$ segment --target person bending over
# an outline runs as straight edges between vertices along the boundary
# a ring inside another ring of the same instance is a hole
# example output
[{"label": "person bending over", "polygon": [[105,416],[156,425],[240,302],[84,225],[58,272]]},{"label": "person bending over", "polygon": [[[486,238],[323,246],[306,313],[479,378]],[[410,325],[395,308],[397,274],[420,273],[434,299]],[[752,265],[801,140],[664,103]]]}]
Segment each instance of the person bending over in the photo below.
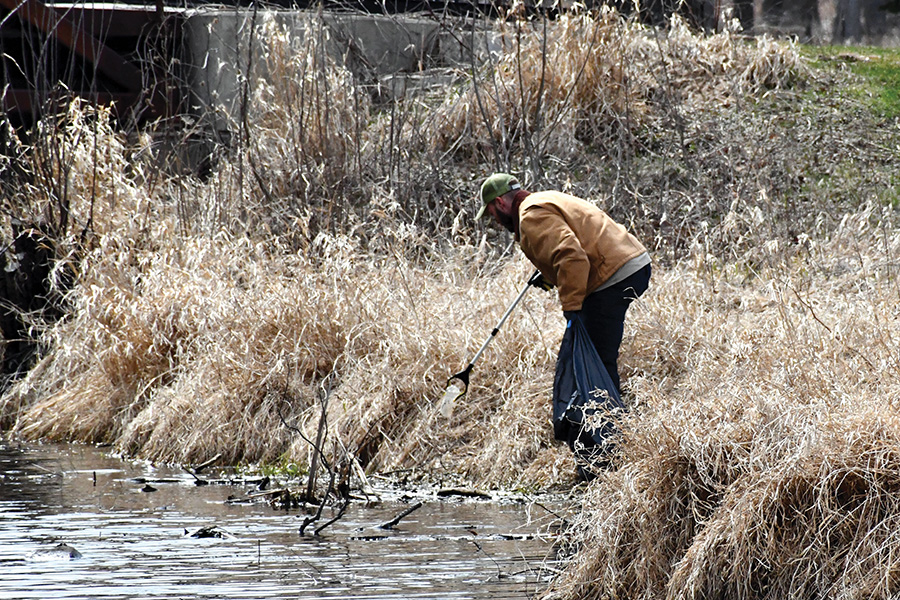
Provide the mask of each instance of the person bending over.
[{"label": "person bending over", "polygon": [[583,199],[557,191],[530,192],[522,188],[516,177],[505,173],[494,173],[484,181],[481,187],[481,207],[476,216],[477,221],[489,214],[497,224],[513,233],[523,252],[541,273],[534,284],[545,289],[558,288],[559,298],[565,317],[570,320],[572,313],[578,313],[620,396],[621,395],[618,358],[624,331],[625,316],[631,302],[647,290],[651,273],[651,261],[648,251],[634,236],[595,205]]}]

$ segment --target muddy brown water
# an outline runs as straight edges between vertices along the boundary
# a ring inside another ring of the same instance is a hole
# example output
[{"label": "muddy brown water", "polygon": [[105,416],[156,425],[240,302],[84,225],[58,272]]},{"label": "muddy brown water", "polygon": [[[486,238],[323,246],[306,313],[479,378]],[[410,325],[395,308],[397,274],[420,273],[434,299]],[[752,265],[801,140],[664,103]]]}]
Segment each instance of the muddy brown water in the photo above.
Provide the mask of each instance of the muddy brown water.
[{"label": "muddy brown water", "polygon": [[[279,509],[265,502],[233,503],[256,491],[250,479],[211,475],[214,484],[199,486],[185,470],[117,459],[100,448],[70,445],[26,445],[0,441],[0,599],[142,598],[147,599],[225,598],[391,598],[532,598],[539,594],[560,565],[553,552],[561,517],[570,511],[564,499],[509,494],[477,499],[439,495],[436,489],[400,490],[390,487],[370,489],[369,500],[352,501],[343,517],[316,536],[298,532],[307,512],[303,508]],[[390,529],[378,528],[418,501],[424,504]],[[227,537],[190,537],[199,528],[208,528]],[[54,550],[59,543],[75,549],[77,555]]]}]

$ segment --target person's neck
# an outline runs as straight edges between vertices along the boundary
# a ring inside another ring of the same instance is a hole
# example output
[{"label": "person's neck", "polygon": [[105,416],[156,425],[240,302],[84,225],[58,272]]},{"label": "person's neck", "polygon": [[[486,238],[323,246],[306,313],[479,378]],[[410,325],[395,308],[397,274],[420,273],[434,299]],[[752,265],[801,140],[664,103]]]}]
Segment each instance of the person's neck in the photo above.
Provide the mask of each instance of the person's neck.
[{"label": "person's neck", "polygon": [[530,192],[523,190],[519,190],[515,196],[512,205],[512,228],[511,230],[514,234],[514,239],[518,242],[520,238],[519,224],[520,216],[519,209],[522,202],[530,193]]}]

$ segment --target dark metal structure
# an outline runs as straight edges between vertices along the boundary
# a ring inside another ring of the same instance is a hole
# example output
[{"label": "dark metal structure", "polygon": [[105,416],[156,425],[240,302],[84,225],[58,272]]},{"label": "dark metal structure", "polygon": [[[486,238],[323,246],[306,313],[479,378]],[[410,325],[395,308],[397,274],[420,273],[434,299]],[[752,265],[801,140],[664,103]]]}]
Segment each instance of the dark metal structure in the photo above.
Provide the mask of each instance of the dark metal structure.
[{"label": "dark metal structure", "polygon": [[119,120],[139,122],[176,111],[181,98],[176,87],[165,84],[172,74],[180,36],[180,19],[174,14],[167,14],[162,7],[132,6],[117,4],[48,4],[40,0],[0,0],[0,70],[4,83],[0,91],[0,106],[14,125],[28,125],[42,112],[72,96],[78,96],[99,104],[112,105]]}]

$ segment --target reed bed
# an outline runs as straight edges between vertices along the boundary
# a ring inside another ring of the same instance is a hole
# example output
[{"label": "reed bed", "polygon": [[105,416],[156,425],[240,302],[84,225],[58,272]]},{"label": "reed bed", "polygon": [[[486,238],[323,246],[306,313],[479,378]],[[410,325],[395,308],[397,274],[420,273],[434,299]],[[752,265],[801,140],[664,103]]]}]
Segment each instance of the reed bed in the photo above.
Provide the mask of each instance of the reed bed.
[{"label": "reed bed", "polygon": [[896,401],[900,375],[895,349],[898,332],[894,307],[898,292],[895,268],[889,260],[900,244],[894,210],[872,207],[847,218],[830,239],[811,243],[793,259],[746,281],[746,275],[730,269],[707,271],[700,260],[656,277],[654,293],[636,307],[631,384],[638,403],[625,426],[622,469],[606,474],[588,490],[572,542],[579,548],[569,573],[559,580],[547,598],[666,597],[670,598],[855,597],[889,598],[897,593],[897,478],[896,457],[900,423]]},{"label": "reed bed", "polygon": [[483,78],[475,78],[456,95],[450,95],[433,115],[437,135],[431,139],[440,148],[453,147],[480,160],[496,160],[512,148],[538,156],[549,155],[566,161],[583,154],[585,147],[610,153],[625,139],[645,138],[655,123],[681,118],[678,113],[717,106],[779,87],[788,87],[807,78],[806,68],[792,44],[761,38],[752,46],[729,30],[713,36],[698,36],[676,15],[665,33],[622,18],[614,11],[605,8],[598,13],[565,14],[542,29],[518,20],[500,28],[502,49]]},{"label": "reed bed", "polygon": [[[450,419],[440,418],[436,404],[449,374],[464,366],[467,350],[486,334],[527,273],[520,260],[492,278],[480,277],[473,286],[466,270],[423,268],[401,257],[375,259],[349,237],[320,234],[304,252],[271,257],[266,244],[225,237],[184,239],[178,246],[138,250],[110,237],[83,261],[84,269],[70,318],[51,330],[53,351],[4,397],[3,414],[16,416],[13,431],[30,438],[113,443],[121,452],[154,460],[193,464],[218,453],[231,463],[294,460],[307,465],[325,396],[331,458],[352,457],[371,469],[414,468],[424,473],[466,471],[474,480],[515,482],[528,458],[547,448],[545,406],[536,402],[519,405],[524,390],[547,394],[554,348],[541,335],[552,315],[560,329],[563,321],[547,306],[551,298],[531,298],[534,315],[513,325],[480,365],[471,392],[478,402],[461,404]],[[504,359],[519,365],[518,373],[497,380]]]},{"label": "reed bed", "polygon": [[107,112],[74,102],[67,114],[43,122],[31,146],[22,145],[14,186],[3,181],[3,234],[13,213],[48,230],[67,280],[54,278],[67,316],[50,324],[28,316],[45,349],[34,368],[0,397],[0,424],[24,438],[109,443],[126,456],[193,464],[219,454],[231,464],[292,462],[308,469],[318,449],[336,472],[406,472],[438,478],[449,474],[486,487],[571,485],[576,477],[569,449],[553,442],[549,405],[555,354],[565,326],[553,295],[532,290],[475,368],[469,391],[448,417],[437,404],[449,375],[463,368],[532,271],[524,257],[507,251],[510,240],[471,221],[479,179],[490,170],[510,167],[533,187],[552,186],[591,197],[627,224],[651,247],[655,262],[651,289],[631,308],[621,362],[630,413],[624,423],[619,464],[584,488],[583,511],[564,537],[571,564],[546,591],[546,598],[889,597],[897,594],[898,391],[896,258],[900,237],[888,187],[896,160],[894,135],[851,106],[803,100],[841,86],[807,67],[791,43],[744,40],[731,31],[699,36],[676,20],[665,30],[650,29],[605,12],[564,16],[555,22],[515,21],[496,26],[500,48],[483,67],[459,73],[458,87],[382,106],[351,68],[326,55],[320,29],[295,40],[265,18],[259,24],[271,46],[248,83],[238,143],[202,178],[159,170],[166,158],[150,134],[129,138],[112,128]]},{"label": "reed bed", "polygon": [[[262,191],[251,178],[260,154],[285,158],[270,145],[256,144],[205,180],[162,176],[152,171],[159,150],[145,140],[132,147],[113,128],[107,111],[86,108],[75,100],[30,155],[31,188],[10,198],[33,212],[28,217],[39,221],[44,210],[64,209],[72,220],[68,236],[60,235],[59,248],[77,268],[75,286],[66,294],[67,318],[53,325],[34,322],[49,350],[32,372],[4,395],[0,412],[5,427],[29,438],[110,443],[127,455],[162,461],[200,462],[217,453],[232,463],[295,461],[308,466],[325,397],[329,455],[335,464],[350,457],[373,471],[395,468],[462,470],[474,479],[496,485],[521,479],[521,462],[548,448],[541,404],[515,405],[519,398],[493,381],[504,355],[521,369],[514,379],[529,382],[522,388],[548,390],[554,343],[541,336],[551,313],[544,311],[511,330],[479,367],[485,378],[471,387],[497,397],[472,411],[462,404],[451,419],[437,419],[433,406],[450,374],[464,365],[469,351],[515,294],[527,267],[521,259],[507,266],[485,263],[495,250],[463,244],[448,255],[445,240],[401,219],[392,198],[373,198],[367,209],[377,218],[363,229],[346,210],[348,233],[329,233],[341,223],[322,216],[328,204],[302,204],[272,176],[272,187]],[[249,117],[261,136],[275,131],[271,104],[260,101],[261,111]],[[508,416],[475,430],[470,424],[488,410]],[[264,208],[264,193],[286,200]],[[315,140],[304,138],[293,142],[304,149]],[[316,155],[324,155],[330,143],[325,140]],[[552,452],[556,460],[566,461],[564,452]]]}]

